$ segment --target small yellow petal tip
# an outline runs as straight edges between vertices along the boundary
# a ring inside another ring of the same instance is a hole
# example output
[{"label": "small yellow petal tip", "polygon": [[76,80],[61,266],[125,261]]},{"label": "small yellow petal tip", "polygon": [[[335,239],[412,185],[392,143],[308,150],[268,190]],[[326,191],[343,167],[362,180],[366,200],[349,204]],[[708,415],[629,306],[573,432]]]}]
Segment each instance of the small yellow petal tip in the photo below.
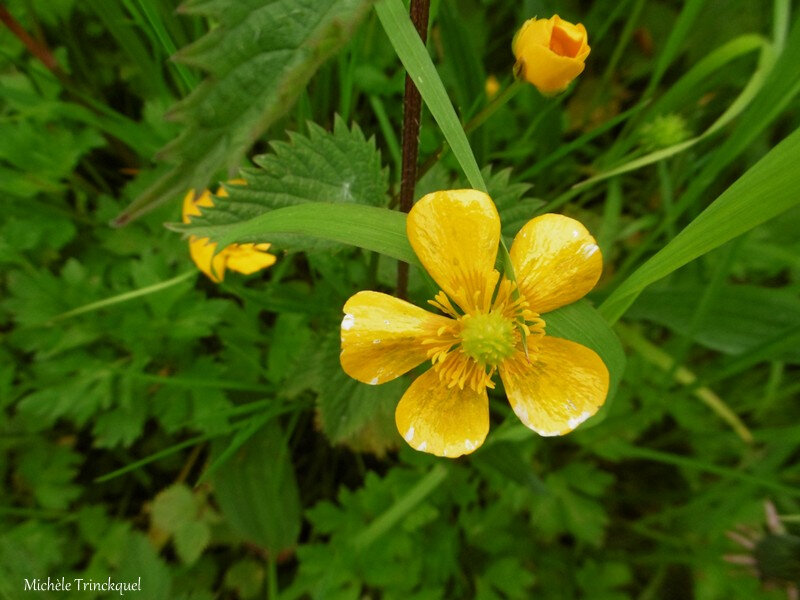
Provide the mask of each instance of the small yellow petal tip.
[{"label": "small yellow petal tip", "polygon": [[555,15],[549,19],[529,19],[516,34],[512,43],[512,49],[516,59],[514,70],[516,76],[526,80],[546,95],[553,95],[563,91],[585,69],[585,61],[591,50],[586,29],[581,23],[573,24]]},{"label": "small yellow petal tip", "polygon": [[[273,265],[277,260],[275,256],[267,252],[270,247],[270,243],[262,243],[232,244],[224,248],[216,254],[217,243],[210,243],[208,238],[198,238],[192,235],[189,242],[190,254],[195,265],[215,283],[219,283],[224,280],[225,272],[229,269],[247,275],[260,271]],[[197,217],[202,215],[201,208],[213,208],[214,204],[210,190],[205,190],[198,195],[195,190],[189,190],[183,199],[182,212],[182,221],[187,224],[191,222],[192,217]],[[215,194],[219,197],[227,197],[228,193],[221,185]],[[245,180],[235,179],[228,182],[229,185],[246,185]]]}]

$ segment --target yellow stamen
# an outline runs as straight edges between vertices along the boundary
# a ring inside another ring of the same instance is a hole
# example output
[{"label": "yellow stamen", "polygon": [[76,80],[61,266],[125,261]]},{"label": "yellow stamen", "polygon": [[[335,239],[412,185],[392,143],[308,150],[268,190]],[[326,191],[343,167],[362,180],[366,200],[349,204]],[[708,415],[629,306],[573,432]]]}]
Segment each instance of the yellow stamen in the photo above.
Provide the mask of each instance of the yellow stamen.
[{"label": "yellow stamen", "polygon": [[422,342],[429,347],[428,355],[441,380],[451,387],[457,386],[462,389],[467,386],[480,393],[487,388],[494,389],[492,377],[501,363],[511,364],[513,370],[519,360],[528,361],[523,346],[523,332],[528,356],[535,354],[538,348],[538,338],[544,335],[545,323],[537,314],[527,308],[527,302],[517,294],[515,284],[503,278],[497,287],[494,281],[486,281],[480,290],[474,287],[471,308],[462,315],[453,305],[444,292],[439,292],[430,303],[453,319],[452,325],[441,327],[434,336]]}]

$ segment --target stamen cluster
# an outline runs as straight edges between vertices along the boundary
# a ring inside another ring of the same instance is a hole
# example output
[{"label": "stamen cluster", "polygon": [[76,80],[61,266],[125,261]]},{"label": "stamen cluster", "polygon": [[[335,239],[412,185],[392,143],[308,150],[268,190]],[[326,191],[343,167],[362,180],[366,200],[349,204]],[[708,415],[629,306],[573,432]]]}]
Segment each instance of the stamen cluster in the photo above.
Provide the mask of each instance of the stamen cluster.
[{"label": "stamen cluster", "polygon": [[458,386],[462,390],[466,385],[480,394],[486,388],[494,389],[495,385],[491,379],[502,362],[517,362],[519,353],[523,360],[529,360],[531,354],[536,354],[537,338],[544,335],[545,323],[538,315],[527,308],[527,302],[519,295],[515,284],[504,278],[496,288],[476,293],[471,308],[464,313],[458,311],[444,292],[440,292],[429,303],[454,319],[452,324],[439,328],[435,336],[422,342],[429,346],[428,355],[440,377],[450,387]]}]

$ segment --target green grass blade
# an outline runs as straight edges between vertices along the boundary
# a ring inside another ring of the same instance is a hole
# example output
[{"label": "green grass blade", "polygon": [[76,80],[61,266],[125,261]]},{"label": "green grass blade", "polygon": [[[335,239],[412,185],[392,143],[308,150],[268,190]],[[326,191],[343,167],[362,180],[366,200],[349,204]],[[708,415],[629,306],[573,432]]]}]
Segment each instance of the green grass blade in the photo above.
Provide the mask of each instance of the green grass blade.
[{"label": "green grass blade", "polygon": [[449,472],[442,463],[438,463],[413,487],[401,498],[396,502],[385,512],[379,516],[356,536],[352,539],[354,547],[360,550],[364,549],[384,535],[440,485],[444,482]]},{"label": "green grass blade", "polygon": [[111,306],[129,301],[155,293],[182,283],[197,275],[197,270],[191,270],[165,281],[90,303],[65,312],[57,315],[40,325],[49,325],[53,323],[98,310]]},{"label": "green grass blade", "polygon": [[800,128],[786,138],[731,186],[664,248],[633,273],[600,307],[600,311],[611,324],[619,319],[643,289],[700,256],[799,204],[800,172],[797,168],[797,158],[800,154]]},{"label": "green grass blade", "polygon": [[765,489],[795,497],[800,496],[800,488],[784,484],[774,479],[764,477],[726,467],[722,467],[714,464],[692,458],[642,447],[637,447],[622,443],[620,452],[628,457],[654,461],[689,469],[714,474],[726,479],[748,483]]},{"label": "green grass blade", "polygon": [[178,224],[167,225],[170,229],[210,238],[222,248],[232,243],[253,240],[269,240],[274,242],[276,234],[301,235],[352,245],[413,264],[419,264],[406,236],[406,214],[383,208],[354,204],[313,202],[274,210],[249,220],[229,225],[197,226]]},{"label": "green grass blade", "polygon": [[709,126],[702,134],[691,139],[648,154],[625,163],[575,185],[576,189],[582,189],[612,177],[636,170],[663,160],[686,150],[711,136],[719,131],[744,111],[757,95],[763,86],[776,61],[776,57],[773,47],[769,44],[762,44],[761,49],[761,54],[758,67],[745,87],[724,113]]},{"label": "green grass blade", "polygon": [[659,55],[653,70],[650,80],[643,96],[647,97],[657,87],[667,70],[681,50],[684,42],[702,9],[706,4],[706,0],[686,0],[679,16],[671,30],[663,49]]},{"label": "green grass blade", "polygon": [[375,9],[384,29],[407,72],[414,82],[427,106],[440,128],[451,150],[457,159],[472,188],[487,192],[486,186],[464,130],[435,67],[410,18],[402,0],[382,0],[376,4]]},{"label": "green grass blade", "polygon": [[631,134],[637,125],[651,119],[655,116],[683,110],[687,103],[687,99],[696,97],[706,89],[706,81],[734,61],[755,51],[762,51],[770,42],[759,34],[744,34],[720,46],[699,61],[649,105],[644,105],[649,99],[646,95],[643,101],[638,103],[634,108],[643,108],[640,114],[627,123],[623,134],[603,159],[603,165],[615,165],[625,153],[630,151],[638,141],[638,137]]}]

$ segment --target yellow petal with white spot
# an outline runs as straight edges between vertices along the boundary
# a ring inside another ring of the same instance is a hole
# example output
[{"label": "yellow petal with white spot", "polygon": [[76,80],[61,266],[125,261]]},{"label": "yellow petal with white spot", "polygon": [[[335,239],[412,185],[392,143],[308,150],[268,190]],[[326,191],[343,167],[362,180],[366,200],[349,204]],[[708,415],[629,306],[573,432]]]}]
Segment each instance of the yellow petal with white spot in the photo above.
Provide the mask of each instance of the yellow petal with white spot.
[{"label": "yellow petal with white spot", "polygon": [[598,281],[602,270],[602,257],[596,242],[583,225],[575,220],[561,215],[545,214],[531,220],[517,234],[510,250],[510,256],[520,290],[532,310],[540,314],[545,313],[578,300],[588,293]]},{"label": "yellow petal with white spot", "polygon": [[528,360],[522,351],[500,366],[499,370],[510,403],[515,413],[526,426],[544,436],[553,436],[566,434],[595,414],[606,398],[609,385],[609,375],[606,366],[594,351],[578,343],[545,335],[538,340],[538,351]]},{"label": "yellow petal with white spot", "polygon": [[227,257],[227,248],[215,255],[214,254],[217,244],[210,242],[208,238],[199,238],[195,236],[191,236],[189,241],[190,253],[192,259],[198,268],[204,273],[213,281],[217,283],[221,282],[224,278],[226,269]]},{"label": "yellow petal with white spot", "polygon": [[234,244],[226,248],[227,254],[227,267],[232,270],[243,274],[248,275],[273,265],[276,261],[276,257],[266,252],[270,247],[270,243],[266,243],[258,244],[249,243],[245,244]]},{"label": "yellow petal with white spot", "polygon": [[446,382],[441,381],[435,369],[430,369],[414,381],[400,401],[396,409],[395,418],[398,431],[412,448],[439,456],[453,458],[471,453],[483,444],[489,429],[489,412],[487,392],[477,393],[468,386],[461,390],[458,386],[448,387]]},{"label": "yellow petal with white spot", "polygon": [[443,327],[451,327],[455,321],[427,311],[407,302],[379,292],[365,291],[353,295],[343,308],[345,315],[341,323],[342,349],[340,361],[345,373],[358,380],[370,384],[384,383],[402,375],[428,359],[428,351],[432,346],[423,342],[436,339],[438,330]]},{"label": "yellow petal with white spot", "polygon": [[409,213],[407,224],[407,232],[411,245],[425,268],[446,294],[466,312],[489,309],[493,291],[499,275],[494,267],[500,236],[500,220],[495,206],[488,194],[475,190],[438,191],[427,195],[418,201]]}]

